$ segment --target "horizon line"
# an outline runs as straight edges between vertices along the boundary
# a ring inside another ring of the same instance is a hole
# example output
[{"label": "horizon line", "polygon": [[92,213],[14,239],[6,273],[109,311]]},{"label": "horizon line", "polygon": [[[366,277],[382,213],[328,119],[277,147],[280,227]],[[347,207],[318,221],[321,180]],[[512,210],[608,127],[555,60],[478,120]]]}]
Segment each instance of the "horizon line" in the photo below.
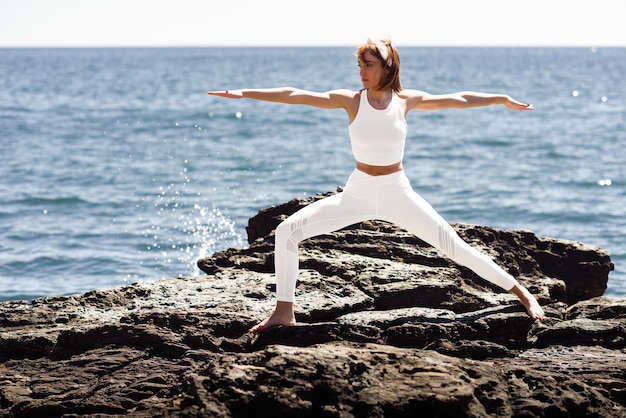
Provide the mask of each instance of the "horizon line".
[{"label": "horizon line", "polygon": [[[116,49],[140,49],[159,48],[163,49],[170,48],[269,48],[354,48],[354,45],[348,44],[236,44],[214,45],[145,45],[139,44],[137,45],[0,45],[0,49]],[[474,44],[470,45],[460,44],[405,44],[399,43],[394,46],[401,48],[408,47],[413,48],[417,47],[422,48],[589,48],[593,49],[598,48],[626,48],[626,45],[610,44]]]}]

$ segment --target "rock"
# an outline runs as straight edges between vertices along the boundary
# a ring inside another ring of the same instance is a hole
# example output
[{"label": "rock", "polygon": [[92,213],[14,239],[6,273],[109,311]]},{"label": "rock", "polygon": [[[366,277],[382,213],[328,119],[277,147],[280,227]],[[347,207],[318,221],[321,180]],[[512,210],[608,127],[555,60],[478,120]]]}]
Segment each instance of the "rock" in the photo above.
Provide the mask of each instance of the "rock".
[{"label": "rock", "polygon": [[455,224],[455,229],[470,243],[493,257],[534,293],[544,306],[548,316],[541,324],[531,321],[515,298],[451,262],[419,239],[384,222],[367,222],[301,243],[301,270],[297,290],[297,327],[271,329],[255,336],[246,330],[272,311],[274,303],[273,228],[289,214],[323,195],[264,209],[248,223],[249,248],[224,250],[197,263],[207,275],[169,279],[70,296],[0,303],[0,417],[76,417],[80,416],[187,417],[381,417],[386,416],[483,417],[626,416],[626,299],[602,297],[613,265],[607,252],[595,246],[551,238],[539,238],[529,231],[505,231],[483,226]]}]

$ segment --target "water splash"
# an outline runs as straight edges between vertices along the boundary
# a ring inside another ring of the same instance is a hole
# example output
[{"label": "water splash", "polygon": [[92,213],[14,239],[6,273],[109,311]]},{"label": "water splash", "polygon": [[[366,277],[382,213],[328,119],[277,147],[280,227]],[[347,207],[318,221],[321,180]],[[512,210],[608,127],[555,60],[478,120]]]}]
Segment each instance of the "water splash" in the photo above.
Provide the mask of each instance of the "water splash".
[{"label": "water splash", "polygon": [[184,256],[180,258],[189,265],[193,265],[194,273],[200,273],[196,265],[196,260],[210,255],[220,250],[230,247],[241,247],[243,244],[243,238],[236,230],[235,223],[222,213],[219,209],[214,206],[210,208],[204,207],[196,203],[194,206],[194,210],[189,216],[185,217],[181,216],[180,219],[183,223],[184,232],[190,237],[194,244],[187,242],[184,251]]},{"label": "water splash", "polygon": [[[161,217],[169,218],[165,225],[152,225],[143,235],[152,242],[147,248],[151,255],[156,269],[172,270],[177,269],[173,274],[184,275],[201,273],[196,265],[197,259],[208,256],[218,251],[231,247],[242,247],[244,238],[236,231],[235,224],[215,206],[209,207],[203,206],[199,203],[194,203],[192,210],[184,211],[179,203],[170,204],[168,203],[158,209]],[[177,213],[176,217],[168,216]]]},{"label": "water splash", "polygon": [[[200,193],[195,193],[188,194],[188,188],[192,183],[187,173],[187,168],[185,167],[178,173],[180,181],[172,182],[165,186],[160,186],[151,206],[158,216],[148,216],[152,224],[144,231],[144,235],[150,243],[146,249],[149,253],[151,259],[148,263],[153,271],[159,272],[165,277],[176,275],[200,274],[196,264],[197,259],[208,256],[218,251],[231,247],[241,247],[243,243],[243,238],[236,230],[234,222],[213,204],[206,205],[200,198]],[[184,164],[189,163],[185,159]]]}]

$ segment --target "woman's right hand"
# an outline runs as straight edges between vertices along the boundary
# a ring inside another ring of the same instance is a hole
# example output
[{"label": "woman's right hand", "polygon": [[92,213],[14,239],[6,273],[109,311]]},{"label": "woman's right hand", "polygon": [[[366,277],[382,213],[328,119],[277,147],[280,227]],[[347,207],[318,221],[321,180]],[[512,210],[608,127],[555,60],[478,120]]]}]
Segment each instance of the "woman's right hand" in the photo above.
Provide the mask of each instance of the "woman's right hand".
[{"label": "woman's right hand", "polygon": [[232,98],[239,99],[243,97],[242,91],[240,90],[225,90],[221,91],[208,91],[207,94],[220,97],[227,98]]}]

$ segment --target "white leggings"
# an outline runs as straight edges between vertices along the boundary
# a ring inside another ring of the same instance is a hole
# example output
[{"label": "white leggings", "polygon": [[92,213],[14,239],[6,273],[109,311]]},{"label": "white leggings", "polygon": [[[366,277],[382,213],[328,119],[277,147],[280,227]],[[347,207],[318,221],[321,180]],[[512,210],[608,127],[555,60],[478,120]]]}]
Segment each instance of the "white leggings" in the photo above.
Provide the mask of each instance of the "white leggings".
[{"label": "white leggings", "polygon": [[413,190],[404,171],[382,176],[374,176],[355,170],[349,178],[342,192],[317,201],[303,208],[289,217],[277,226],[275,238],[275,263],[278,301],[293,302],[299,265],[298,254],[298,245],[300,241],[315,236],[329,233],[359,222],[376,219],[393,223],[432,245],[456,263],[467,267],[480,276],[506,290],[510,290],[517,282],[513,277],[502,269],[490,258],[472,247],[460,238],[454,230],[423,198]]}]

